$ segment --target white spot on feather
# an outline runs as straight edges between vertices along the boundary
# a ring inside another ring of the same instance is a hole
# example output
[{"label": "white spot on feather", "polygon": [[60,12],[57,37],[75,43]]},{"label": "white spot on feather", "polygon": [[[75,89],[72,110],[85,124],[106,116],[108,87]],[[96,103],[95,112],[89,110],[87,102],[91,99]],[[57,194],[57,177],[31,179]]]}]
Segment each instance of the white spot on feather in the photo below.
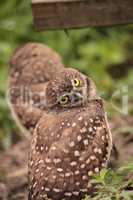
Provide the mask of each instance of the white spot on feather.
[{"label": "white spot on feather", "polygon": [[79,157],[80,155],[79,151],[77,149],[75,152],[74,150],[74,155],[75,157]]}]

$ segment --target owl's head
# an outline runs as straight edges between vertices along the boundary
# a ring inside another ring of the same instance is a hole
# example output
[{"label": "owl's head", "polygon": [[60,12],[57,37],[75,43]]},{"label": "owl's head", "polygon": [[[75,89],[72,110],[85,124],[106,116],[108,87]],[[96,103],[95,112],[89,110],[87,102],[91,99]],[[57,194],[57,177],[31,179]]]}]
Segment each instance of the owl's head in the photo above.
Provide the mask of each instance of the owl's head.
[{"label": "owl's head", "polygon": [[46,89],[46,106],[50,108],[54,108],[54,107],[58,108],[67,107],[67,108],[80,106],[85,104],[89,99],[93,99],[96,98],[96,88],[94,82],[89,78],[78,71],[74,69],[68,68],[64,70],[63,70],[59,77],[56,78],[56,79],[49,82]]}]

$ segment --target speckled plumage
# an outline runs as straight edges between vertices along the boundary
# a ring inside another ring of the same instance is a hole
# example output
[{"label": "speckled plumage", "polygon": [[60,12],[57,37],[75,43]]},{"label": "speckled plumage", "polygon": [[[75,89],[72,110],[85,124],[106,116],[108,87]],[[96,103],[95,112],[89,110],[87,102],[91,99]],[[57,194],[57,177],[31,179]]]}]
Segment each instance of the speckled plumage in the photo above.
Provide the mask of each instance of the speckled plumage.
[{"label": "speckled plumage", "polygon": [[35,95],[37,87],[37,91],[41,86],[41,85],[52,79],[60,73],[64,68],[63,64],[62,63],[61,58],[55,51],[51,49],[47,46],[39,43],[27,43],[15,51],[10,61],[10,65],[11,69],[10,70],[9,91],[11,101],[11,105],[10,105],[13,115],[14,118],[18,125],[21,126],[21,124],[29,130],[29,128],[34,128],[38,120],[41,115],[42,110],[37,108],[36,105],[27,104],[27,101],[29,101],[29,91],[31,91],[30,96],[33,92]]},{"label": "speckled plumage", "polygon": [[[105,113],[102,99],[97,94],[95,85],[92,79],[73,69],[66,69],[62,66],[60,69],[46,81],[42,82],[25,82],[32,95],[30,96],[32,101],[30,112],[24,107],[22,113],[22,107],[16,107],[16,102],[21,100],[19,94],[16,98],[16,92],[14,91],[13,95],[11,94],[16,112],[20,116],[20,120],[24,120],[24,124],[28,128],[32,128],[33,134],[31,144],[29,162],[29,200],[81,200],[85,194],[90,194],[93,190],[93,185],[91,185],[90,180],[92,175],[99,172],[103,167],[106,167],[109,159],[112,146],[112,142],[111,135]],[[61,98],[67,95],[67,103],[61,103]],[[79,86],[74,85],[74,80],[79,80]],[[17,89],[19,90],[20,85],[23,86],[23,80],[21,84],[20,81]],[[35,74],[32,67],[31,74]],[[41,73],[45,76],[45,70]],[[22,79],[25,80],[25,74]],[[27,56],[27,63],[28,61],[28,54]],[[35,95],[37,92],[38,96]],[[39,81],[39,76],[37,78]]]},{"label": "speckled plumage", "polygon": [[111,140],[109,131],[107,127],[107,123],[105,118],[105,114],[103,110],[102,100],[92,100],[84,107],[78,109],[74,108],[59,113],[53,112],[44,115],[41,119],[37,125],[33,135],[32,148],[30,158],[30,185],[31,199],[36,200],[46,199],[41,196],[48,194],[48,198],[56,200],[65,199],[80,199],[86,194],[92,191],[92,187],[89,182],[89,181],[94,173],[98,173],[103,167],[106,167],[110,154],[111,144]]}]

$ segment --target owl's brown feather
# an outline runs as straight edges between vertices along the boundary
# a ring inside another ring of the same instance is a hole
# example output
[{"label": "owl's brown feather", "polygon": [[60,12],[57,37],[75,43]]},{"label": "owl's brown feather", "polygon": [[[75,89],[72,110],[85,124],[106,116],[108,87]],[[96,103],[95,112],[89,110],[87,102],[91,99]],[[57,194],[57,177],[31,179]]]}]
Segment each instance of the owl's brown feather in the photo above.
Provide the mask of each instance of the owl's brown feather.
[{"label": "owl's brown feather", "polygon": [[102,100],[95,100],[90,102],[89,102],[87,106],[78,109],[76,108],[72,109],[71,112],[67,111],[59,113],[53,112],[46,114],[41,118],[34,131],[33,139],[31,147],[31,159],[29,164],[30,172],[30,188],[32,200],[37,200],[41,199],[43,195],[53,200],[68,199],[79,199],[92,190],[92,186],[90,185],[89,181],[91,177],[94,173],[98,173],[101,169],[106,166],[109,156],[111,148],[111,143],[109,130],[106,124],[105,114],[103,110]]},{"label": "owl's brown feather", "polygon": [[23,46],[16,50],[12,57],[10,61],[11,71],[11,75],[10,84],[15,84],[29,85],[43,82],[43,83],[54,78],[64,67],[63,65],[60,57],[56,52],[45,45],[37,43],[27,43],[27,44]]},{"label": "owl's brown feather", "polygon": [[[25,127],[29,129],[29,126],[34,127],[39,119],[39,117],[41,113],[41,105],[38,110],[34,104],[35,102],[36,104],[36,100],[34,101],[35,97],[36,99],[38,95],[38,89],[43,82],[43,89],[46,82],[52,79],[59,74],[60,74],[64,67],[61,60],[60,56],[54,51],[45,45],[44,45],[37,43],[29,43],[25,45],[16,50],[11,59],[10,64],[11,68],[9,86],[9,90],[11,102],[10,106],[14,117],[16,122],[20,125],[21,123]],[[30,100],[28,99],[33,100],[32,105],[29,101]],[[34,99],[32,99],[31,95],[32,95]],[[34,89],[37,88],[37,91]]]},{"label": "owl's brown feather", "polygon": [[80,200],[85,194],[89,194],[93,191],[94,187],[90,182],[92,175],[99,172],[102,168],[106,166],[109,159],[112,146],[112,139],[104,109],[102,100],[98,97],[96,88],[93,80],[76,70],[69,68],[64,68],[59,55],[44,45],[34,43],[30,43],[17,50],[11,60],[10,96],[12,105],[11,108],[22,124],[29,130],[33,132],[32,140],[30,149],[29,168],[29,200]]}]

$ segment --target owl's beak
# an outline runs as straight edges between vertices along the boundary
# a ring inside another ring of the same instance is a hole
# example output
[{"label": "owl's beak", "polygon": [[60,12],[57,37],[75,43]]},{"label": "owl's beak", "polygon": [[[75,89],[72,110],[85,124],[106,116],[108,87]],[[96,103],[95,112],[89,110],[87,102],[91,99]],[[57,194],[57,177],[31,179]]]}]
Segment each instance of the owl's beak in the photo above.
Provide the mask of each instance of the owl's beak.
[{"label": "owl's beak", "polygon": [[84,99],[82,94],[78,92],[77,92],[73,94],[73,103],[82,102],[83,100]]}]

